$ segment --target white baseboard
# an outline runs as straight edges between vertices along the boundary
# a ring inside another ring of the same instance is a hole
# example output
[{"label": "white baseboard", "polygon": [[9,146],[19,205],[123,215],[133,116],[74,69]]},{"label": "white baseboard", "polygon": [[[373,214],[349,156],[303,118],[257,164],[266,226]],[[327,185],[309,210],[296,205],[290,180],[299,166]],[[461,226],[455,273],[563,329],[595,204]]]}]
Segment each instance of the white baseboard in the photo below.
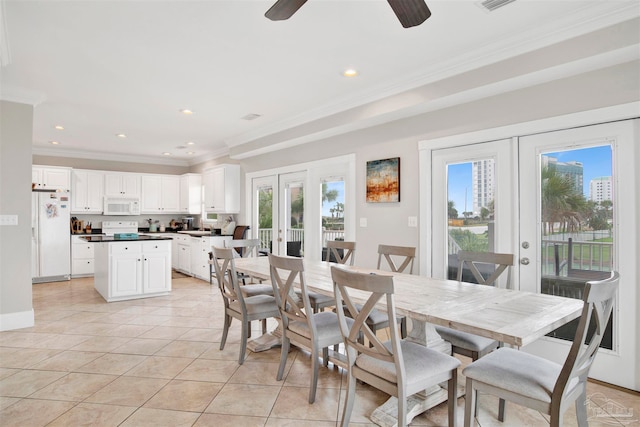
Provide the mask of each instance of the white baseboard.
[{"label": "white baseboard", "polygon": [[34,310],[32,309],[27,311],[3,314],[0,314],[0,331],[5,331],[24,328],[30,327],[34,326]]}]

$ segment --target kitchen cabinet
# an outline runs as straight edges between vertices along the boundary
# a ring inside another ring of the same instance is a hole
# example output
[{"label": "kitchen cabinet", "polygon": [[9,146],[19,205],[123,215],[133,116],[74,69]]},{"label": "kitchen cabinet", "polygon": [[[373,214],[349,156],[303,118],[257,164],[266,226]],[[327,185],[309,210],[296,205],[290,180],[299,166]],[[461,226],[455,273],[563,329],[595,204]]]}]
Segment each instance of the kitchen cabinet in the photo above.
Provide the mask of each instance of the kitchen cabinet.
[{"label": "kitchen cabinet", "polygon": [[69,191],[71,182],[71,168],[47,166],[32,166],[32,183],[36,185],[32,188],[37,189],[45,189]]},{"label": "kitchen cabinet", "polygon": [[191,274],[196,277],[203,280],[209,281],[210,270],[209,265],[209,254],[212,250],[212,246],[225,247],[225,241],[229,241],[233,238],[230,236],[206,236],[202,237],[191,237]]},{"label": "kitchen cabinet", "polygon": [[180,177],[175,175],[142,175],[141,180],[141,214],[147,213],[151,214],[158,213],[180,213]]},{"label": "kitchen cabinet", "polygon": [[186,235],[177,234],[175,238],[174,238],[177,243],[177,261],[176,270],[180,271],[186,274],[191,274],[191,247],[190,236]]},{"label": "kitchen cabinet", "polygon": [[104,179],[104,195],[111,196],[140,197],[140,174],[130,173],[118,173],[106,172]]},{"label": "kitchen cabinet", "polygon": [[96,289],[107,302],[155,296],[166,295],[171,291],[171,240],[158,240],[156,241],[130,241],[94,243],[95,247],[95,271],[94,284]]},{"label": "kitchen cabinet", "polygon": [[203,176],[205,211],[215,213],[239,213],[240,209],[240,169],[239,165],[223,164],[204,171]]},{"label": "kitchen cabinet", "polygon": [[71,274],[73,278],[91,276],[94,274],[94,243],[88,243],[79,236],[72,236],[71,241]]},{"label": "kitchen cabinet", "polygon": [[99,214],[103,212],[104,178],[104,173],[100,171],[74,169],[71,172],[71,213],[82,214]]},{"label": "kitchen cabinet", "polygon": [[202,194],[202,176],[199,174],[189,174],[180,175],[180,213],[187,214],[201,214]]}]

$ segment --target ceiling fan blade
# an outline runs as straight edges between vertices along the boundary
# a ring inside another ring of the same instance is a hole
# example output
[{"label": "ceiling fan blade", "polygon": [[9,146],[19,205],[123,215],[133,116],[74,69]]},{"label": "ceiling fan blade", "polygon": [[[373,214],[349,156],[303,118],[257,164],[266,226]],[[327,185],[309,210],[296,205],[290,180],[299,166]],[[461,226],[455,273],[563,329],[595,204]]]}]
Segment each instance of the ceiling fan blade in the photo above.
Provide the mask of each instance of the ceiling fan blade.
[{"label": "ceiling fan blade", "polygon": [[273,21],[285,20],[291,17],[307,0],[279,0],[265,13],[265,17]]},{"label": "ceiling fan blade", "polygon": [[419,25],[431,16],[431,12],[424,1],[425,0],[387,0],[399,20],[404,28],[407,28]]}]

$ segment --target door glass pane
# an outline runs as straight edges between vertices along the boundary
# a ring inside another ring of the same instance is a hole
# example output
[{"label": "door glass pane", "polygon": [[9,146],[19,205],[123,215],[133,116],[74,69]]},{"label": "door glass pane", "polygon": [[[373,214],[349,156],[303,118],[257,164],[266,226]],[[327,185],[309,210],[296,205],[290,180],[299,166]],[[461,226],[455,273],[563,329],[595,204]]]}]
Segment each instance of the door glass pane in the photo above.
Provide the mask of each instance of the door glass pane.
[{"label": "door glass pane", "polygon": [[[541,293],[582,299],[585,283],[590,280],[599,280],[609,277],[613,267],[614,253],[613,214],[615,210],[612,177],[612,149],[609,145],[572,150],[542,153],[540,161],[541,191]],[[577,324],[577,319],[549,335],[561,339],[573,340]],[[610,321],[600,347],[612,349],[612,322]]]},{"label": "door glass pane", "polygon": [[337,240],[344,240],[344,205],[345,183],[342,178],[337,179],[327,180],[321,184],[322,204],[322,242],[323,246],[322,259],[324,262],[328,253],[326,246],[326,241]]},{"label": "door glass pane", "polygon": [[[495,161],[491,159],[480,159],[469,162],[452,164],[447,165],[448,235],[448,278],[453,280],[457,278],[458,266],[457,255],[459,251],[493,252],[495,244],[494,233],[495,179]],[[478,283],[470,272],[465,271],[461,280],[473,283]],[[491,275],[491,271],[482,271],[483,274]]]},{"label": "door glass pane", "polygon": [[286,251],[288,256],[294,256],[299,257],[303,256],[304,240],[304,187],[302,182],[292,182],[286,184],[284,197],[285,203],[285,225]]},{"label": "door glass pane", "polygon": [[260,240],[260,248],[271,252],[273,235],[273,186],[262,186],[257,189],[258,207],[258,226],[257,235]]}]

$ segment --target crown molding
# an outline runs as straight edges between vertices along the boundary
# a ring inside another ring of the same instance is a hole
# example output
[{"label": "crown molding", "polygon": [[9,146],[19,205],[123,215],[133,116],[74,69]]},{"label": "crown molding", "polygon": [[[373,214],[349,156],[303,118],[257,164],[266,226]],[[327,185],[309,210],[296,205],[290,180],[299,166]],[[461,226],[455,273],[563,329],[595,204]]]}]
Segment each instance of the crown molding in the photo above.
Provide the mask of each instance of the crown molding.
[{"label": "crown molding", "polygon": [[521,31],[509,38],[498,41],[483,48],[463,55],[453,56],[450,60],[441,61],[426,69],[421,69],[419,74],[413,75],[391,85],[376,87],[362,95],[344,98],[337,102],[325,105],[313,110],[225,140],[226,145],[233,148],[303,124],[370,103],[456,75],[505,60],[515,56],[552,45],[638,17],[640,12],[636,2],[597,2],[569,16],[563,16],[553,21]]},{"label": "crown molding", "polygon": [[189,162],[185,160],[162,158],[158,158],[147,156],[140,156],[121,154],[72,150],[57,148],[50,148],[33,146],[32,154],[37,155],[60,157],[78,158],[96,160],[152,164],[172,166],[181,166],[186,167],[190,166]]},{"label": "crown molding", "polygon": [[189,166],[193,166],[223,157],[228,156],[229,154],[229,147],[225,147],[218,149],[199,156],[198,157],[189,159],[188,164]]},{"label": "crown molding", "polygon": [[26,104],[35,107],[46,101],[46,95],[42,92],[13,87],[6,87],[0,87],[0,100],[11,102]]}]

